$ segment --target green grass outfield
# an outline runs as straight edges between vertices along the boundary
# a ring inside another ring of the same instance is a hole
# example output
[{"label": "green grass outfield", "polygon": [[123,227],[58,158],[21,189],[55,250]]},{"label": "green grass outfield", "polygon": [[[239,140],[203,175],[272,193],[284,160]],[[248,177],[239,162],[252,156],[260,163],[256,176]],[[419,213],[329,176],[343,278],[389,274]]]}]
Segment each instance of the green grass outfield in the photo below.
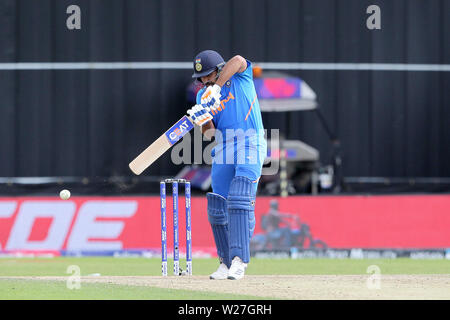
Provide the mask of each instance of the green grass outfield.
[{"label": "green grass outfield", "polygon": [[[0,282],[0,299],[153,299],[205,299],[209,300],[226,299],[262,299],[258,297],[195,291],[119,285],[98,283],[83,284],[80,290],[68,290],[65,281],[61,282],[8,279],[2,278]],[[245,274],[252,275],[367,275],[367,268],[372,265],[377,265],[380,269],[382,274],[450,274],[450,260],[381,259],[259,259],[253,258]],[[60,257],[56,258],[0,258],[0,277],[25,276],[70,276],[66,269],[73,264],[79,267],[82,276],[98,273],[104,276],[160,276],[161,263],[159,258],[137,258],[87,257],[79,258]],[[202,275],[207,276],[217,268],[218,264],[217,259],[194,259],[193,264],[194,275]],[[184,260],[179,262],[184,268]],[[173,262],[169,261],[169,271]]]}]

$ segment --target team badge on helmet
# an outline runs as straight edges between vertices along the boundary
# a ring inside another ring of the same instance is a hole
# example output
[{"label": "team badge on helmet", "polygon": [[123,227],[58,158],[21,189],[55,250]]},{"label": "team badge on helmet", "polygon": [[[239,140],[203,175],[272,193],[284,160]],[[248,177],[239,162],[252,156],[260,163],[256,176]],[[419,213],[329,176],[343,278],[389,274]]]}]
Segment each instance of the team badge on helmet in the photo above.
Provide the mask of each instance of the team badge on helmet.
[{"label": "team badge on helmet", "polygon": [[225,63],[224,59],[222,58],[220,54],[215,51],[211,50],[205,50],[201,52],[194,58],[193,63],[194,74],[191,76],[199,81],[201,77],[207,76],[216,70],[219,72]]}]

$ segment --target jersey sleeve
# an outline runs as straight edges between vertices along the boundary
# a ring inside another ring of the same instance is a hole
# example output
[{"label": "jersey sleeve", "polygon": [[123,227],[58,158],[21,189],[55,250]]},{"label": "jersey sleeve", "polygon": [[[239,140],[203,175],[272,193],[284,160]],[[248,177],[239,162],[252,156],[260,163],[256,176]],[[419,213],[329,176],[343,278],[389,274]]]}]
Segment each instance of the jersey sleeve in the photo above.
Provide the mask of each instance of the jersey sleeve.
[{"label": "jersey sleeve", "polygon": [[247,80],[253,81],[253,72],[252,68],[253,68],[251,61],[250,61],[246,59],[247,63],[247,67],[244,71],[240,73],[238,73],[234,74],[238,77],[243,78]]},{"label": "jersey sleeve", "polygon": [[201,97],[203,94],[205,90],[203,87],[202,89],[201,89],[197,92],[196,99],[196,104],[201,104]]}]

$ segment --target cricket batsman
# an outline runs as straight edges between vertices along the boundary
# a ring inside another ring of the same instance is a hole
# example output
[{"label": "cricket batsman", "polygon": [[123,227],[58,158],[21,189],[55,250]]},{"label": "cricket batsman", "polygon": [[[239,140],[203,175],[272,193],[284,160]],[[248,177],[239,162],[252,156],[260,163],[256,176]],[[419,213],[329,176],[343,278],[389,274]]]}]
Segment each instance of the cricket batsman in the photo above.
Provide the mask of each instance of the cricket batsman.
[{"label": "cricket batsman", "polygon": [[253,234],[255,226],[255,204],[257,187],[261,174],[263,163],[267,153],[267,144],[265,139],[261,113],[253,81],[252,63],[241,56],[237,54],[226,63],[220,54],[212,50],[206,50],[199,53],[194,60],[194,73],[192,77],[202,82],[204,86],[197,94],[196,105],[187,111],[195,124],[201,126],[203,133],[213,130],[216,144],[212,152],[212,192],[207,193],[207,214],[212,230],[220,262],[218,269],[210,275],[210,279],[225,279],[238,280],[244,277],[246,267],[250,260],[250,239]]}]

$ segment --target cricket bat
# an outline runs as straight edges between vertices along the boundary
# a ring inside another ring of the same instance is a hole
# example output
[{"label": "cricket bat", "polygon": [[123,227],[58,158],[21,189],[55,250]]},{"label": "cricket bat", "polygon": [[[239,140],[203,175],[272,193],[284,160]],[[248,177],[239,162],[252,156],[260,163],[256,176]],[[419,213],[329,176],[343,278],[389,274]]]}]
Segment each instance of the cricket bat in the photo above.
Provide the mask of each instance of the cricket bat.
[{"label": "cricket bat", "polygon": [[155,161],[169,149],[194,127],[193,121],[189,117],[185,115],[148,147],[142,152],[132,161],[129,163],[129,167],[134,174],[139,175]]}]

